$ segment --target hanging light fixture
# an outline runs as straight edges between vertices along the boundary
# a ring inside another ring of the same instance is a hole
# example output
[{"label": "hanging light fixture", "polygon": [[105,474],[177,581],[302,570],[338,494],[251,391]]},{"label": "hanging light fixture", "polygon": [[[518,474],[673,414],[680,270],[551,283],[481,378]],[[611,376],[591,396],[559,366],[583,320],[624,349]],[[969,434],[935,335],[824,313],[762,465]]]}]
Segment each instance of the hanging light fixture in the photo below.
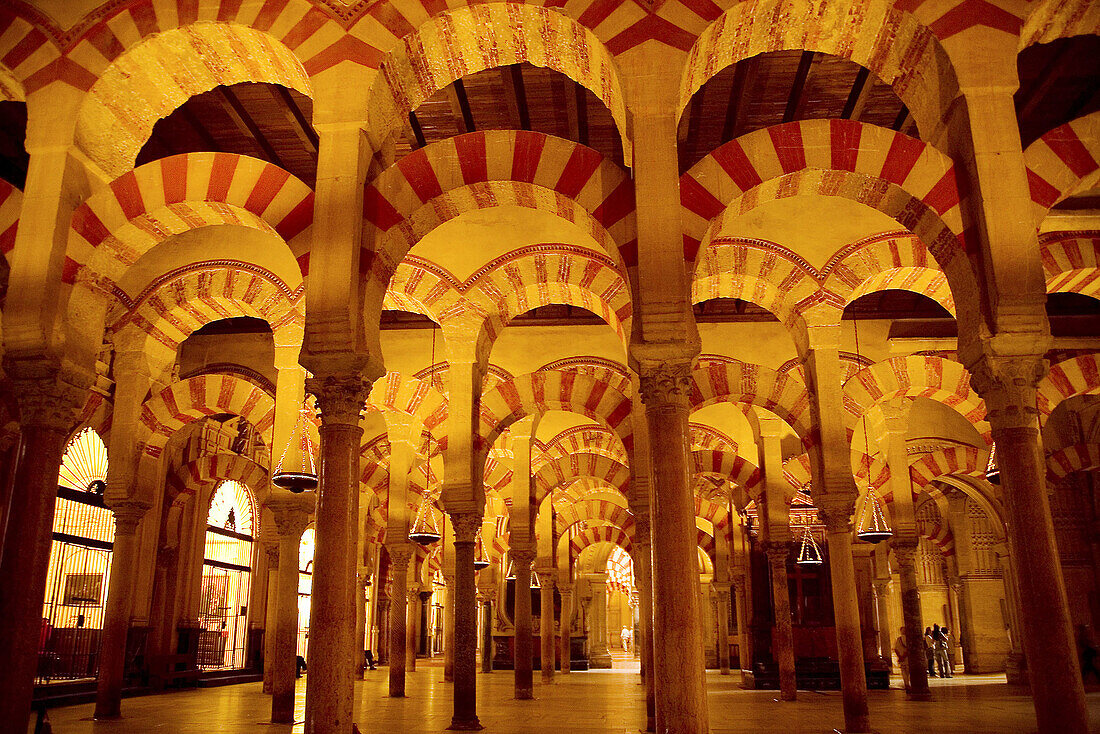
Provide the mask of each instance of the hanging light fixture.
[{"label": "hanging light fixture", "polygon": [[541,589],[541,584],[538,575],[536,571],[532,570],[530,578],[530,588],[535,589]]},{"label": "hanging light fixture", "polygon": [[[870,543],[879,543],[892,537],[893,533],[886,520],[878,501],[877,494],[870,476],[869,432],[865,414],[862,418],[865,444],[865,455],[868,461],[867,481],[868,489],[857,527],[857,538]],[[859,344],[857,323],[853,322],[853,327],[857,361],[859,358]]]},{"label": "hanging light fixture", "polygon": [[475,539],[475,549],[473,565],[475,572],[485,569],[490,565],[490,561],[486,557],[481,532],[478,532]]},{"label": "hanging light fixture", "polygon": [[510,559],[509,561],[505,578],[506,581],[515,581],[516,579],[514,564]]},{"label": "hanging light fixture", "polygon": [[803,565],[821,565],[823,562],[823,556],[821,550],[813,536],[812,530],[808,527],[804,528],[800,547],[796,563]]},{"label": "hanging light fixture", "polygon": [[994,443],[991,448],[985,474],[986,479],[991,483],[995,485],[1000,485],[1000,472],[996,454],[996,447]]},{"label": "hanging light fixture", "polygon": [[[308,418],[307,407],[303,404],[293,431],[271,480],[274,485],[294,493],[315,489],[318,485],[318,477],[314,457],[314,447],[306,426]],[[287,457],[291,446],[298,446],[297,456]]]},{"label": "hanging light fixture", "polygon": [[431,507],[432,502],[430,496],[426,496],[422,501],[412,528],[409,533],[409,539],[418,544],[425,547],[439,541],[441,537],[436,525]]}]

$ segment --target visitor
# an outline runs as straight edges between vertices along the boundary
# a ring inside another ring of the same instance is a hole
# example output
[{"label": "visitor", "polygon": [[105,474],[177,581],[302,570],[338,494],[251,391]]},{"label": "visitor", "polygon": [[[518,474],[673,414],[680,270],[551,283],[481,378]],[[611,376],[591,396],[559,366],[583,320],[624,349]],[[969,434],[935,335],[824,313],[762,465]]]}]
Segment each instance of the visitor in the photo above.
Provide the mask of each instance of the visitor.
[{"label": "visitor", "polygon": [[894,652],[897,657],[903,684],[903,689],[908,692],[910,689],[910,676],[908,660],[909,652],[906,637],[906,631],[904,626],[899,629],[899,635],[896,640],[893,647]]},{"label": "visitor", "polygon": [[935,673],[934,666],[935,662],[934,641],[932,628],[926,627],[924,634],[924,641],[928,675],[930,677],[935,677]]},{"label": "visitor", "polygon": [[367,669],[372,670],[376,670],[376,664],[373,655],[372,650],[366,649],[364,652],[365,665]]},{"label": "visitor", "polygon": [[632,650],[631,646],[633,634],[629,627],[623,625],[621,632],[621,642],[623,651],[629,654]]},{"label": "visitor", "polygon": [[296,678],[300,678],[303,671],[307,671],[307,667],[306,662],[303,656],[297,654],[296,659]]},{"label": "visitor", "polygon": [[952,678],[952,667],[949,655],[950,640],[947,626],[934,630],[935,646],[935,655],[940,678]]}]

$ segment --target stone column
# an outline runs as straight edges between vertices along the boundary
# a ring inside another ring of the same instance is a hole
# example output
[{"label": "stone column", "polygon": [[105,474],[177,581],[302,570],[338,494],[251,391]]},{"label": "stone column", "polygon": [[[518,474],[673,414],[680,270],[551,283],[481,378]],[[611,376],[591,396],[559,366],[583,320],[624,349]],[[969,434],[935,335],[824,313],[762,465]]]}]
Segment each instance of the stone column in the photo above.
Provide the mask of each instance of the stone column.
[{"label": "stone column", "polygon": [[[298,621],[298,597],[299,551],[302,535],[309,522],[309,510],[315,506],[316,496],[313,492],[294,495],[286,491],[272,490],[273,497],[267,502],[273,511],[279,535],[278,547],[279,551],[278,570],[276,626],[272,635],[275,639],[273,654],[273,677],[271,719],[272,723],[294,723],[294,715]],[[311,655],[309,662],[311,676],[313,673],[314,659]]]},{"label": "stone column", "polygon": [[717,622],[719,670],[722,675],[729,675],[730,671],[729,637],[730,593],[728,586],[723,585],[717,589],[718,605],[718,618]]},{"label": "stone column", "polygon": [[638,587],[640,616],[639,638],[635,642],[636,646],[641,652],[641,670],[645,689],[646,711],[646,731],[655,731],[655,701],[653,645],[653,606],[651,561],[652,557],[651,532],[649,509],[647,504],[644,510],[640,507],[634,507],[635,523],[634,558],[635,562],[635,579]]},{"label": "stone column", "polygon": [[315,550],[310,627],[309,659],[310,669],[307,678],[305,734],[347,734],[353,727],[353,690],[354,670],[352,656],[355,621],[352,613],[357,544],[360,447],[362,435],[360,419],[371,384],[357,374],[337,375],[307,379],[307,390],[316,397],[321,420],[320,433],[321,444],[320,481],[315,530]]},{"label": "stone column", "polygon": [[135,502],[119,502],[112,506],[115,523],[115,532],[111,562],[111,574],[104,614],[103,630],[101,639],[94,719],[117,718],[121,713],[121,698],[132,603],[133,584],[140,553],[137,531],[138,525],[149,508],[146,504]]},{"label": "stone column", "polygon": [[922,609],[915,565],[919,546],[914,538],[907,542],[892,541],[892,545],[899,570],[903,624],[906,631],[906,641],[910,651],[908,663],[910,686],[908,697],[914,700],[927,700],[931,698],[928,682],[927,662],[925,656],[922,620]]},{"label": "stone column", "polygon": [[[279,554],[278,539],[273,540],[261,540],[267,563],[267,601],[265,619],[263,682],[262,689],[265,694],[271,694],[272,690],[274,653],[277,619],[278,558]],[[294,587],[298,587],[296,578]]]},{"label": "stone column", "polygon": [[365,679],[365,656],[367,628],[367,612],[366,593],[369,577],[369,570],[365,567],[361,566],[357,568],[355,591],[355,610],[356,618],[354,654],[354,663],[357,679],[361,680]]},{"label": "stone column", "polygon": [[1036,406],[1036,386],[1049,366],[1044,358],[1027,356],[1005,357],[986,353],[970,370],[972,383],[985,400],[1000,469],[1002,494],[1007,512],[1008,536],[1021,606],[1023,645],[1031,674],[1030,681],[1040,733],[1082,734],[1089,730],[1086,703],[1064,583],[1046,491],[1046,468]]},{"label": "stone column", "polygon": [[389,683],[388,696],[393,697],[405,697],[405,678],[407,655],[406,648],[407,644],[408,570],[413,550],[409,542],[399,542],[386,545],[390,558],[391,584],[389,615],[388,655],[389,659]]},{"label": "stone column", "polygon": [[743,572],[733,578],[738,632],[739,658],[739,666],[742,672],[742,683],[746,682],[744,672],[752,669],[752,661],[751,638],[749,627],[749,616],[745,576]]},{"label": "stone column", "polygon": [[652,536],[652,574],[653,578],[655,703],[658,728],[683,734],[705,734],[709,729],[698,607],[695,508],[690,482],[689,427],[691,376],[691,360],[684,359],[642,366],[640,377],[650,443],[653,480],[652,524],[662,530]]},{"label": "stone column", "polygon": [[[56,379],[14,379],[16,396],[20,406],[24,451],[16,469],[15,489],[10,500],[8,518],[17,518],[19,522],[9,522],[0,567],[0,640],[0,660],[4,661],[4,684],[0,686],[0,719],[14,731],[25,732],[30,712],[42,610],[51,545],[58,474],[67,439],[75,421],[75,408],[79,392]],[[10,364],[4,364],[11,376]]]},{"label": "stone column", "polygon": [[851,520],[854,498],[850,501],[825,504],[819,510],[826,524],[829,562],[841,679],[846,732],[857,733],[870,732],[866,679],[864,664],[854,565],[851,549],[852,543]]},{"label": "stone column", "polygon": [[376,651],[376,661],[378,665],[389,665],[390,629],[390,600],[380,585],[378,592],[380,596],[377,607],[378,623],[378,643]]},{"label": "stone column", "polygon": [[570,673],[573,601],[573,584],[559,584],[559,591],[561,603],[560,644],[561,671],[564,675]]},{"label": "stone column", "polygon": [[553,594],[554,588],[551,569],[543,569],[540,574],[540,625],[541,647],[540,653],[541,663],[541,676],[544,683],[552,682],[554,674],[555,660],[555,644]]},{"label": "stone column", "polygon": [[1023,655],[1019,596],[1014,567],[1006,545],[1000,543],[996,550],[1004,587],[1005,606],[1008,614],[1007,627],[1006,631],[1009,639],[1009,650],[1006,660],[1006,679],[1010,685],[1027,685],[1028,679],[1026,661]]},{"label": "stone column", "polygon": [[891,671],[893,667],[893,632],[889,620],[888,597],[889,591],[889,579],[876,579],[873,583],[875,602],[876,621],[878,628],[879,648],[880,654]]},{"label": "stone column", "polygon": [[416,668],[421,609],[421,603],[419,597],[419,587],[415,585],[406,592],[406,633],[405,637],[406,645],[405,651],[406,657],[406,672],[415,672]]},{"label": "stone column", "polygon": [[444,681],[453,681],[454,643],[454,616],[455,578],[453,573],[445,576],[444,609]]},{"label": "stone column", "polygon": [[607,614],[607,595],[606,574],[601,573],[588,576],[591,590],[590,615],[590,628],[588,637],[589,657],[589,668],[602,668],[609,669],[613,666],[608,645]]},{"label": "stone column", "polygon": [[492,609],[493,605],[491,600],[487,598],[482,602],[482,610],[483,614],[482,623],[481,660],[482,673],[492,673],[492,632],[493,614]]},{"label": "stone column", "polygon": [[792,621],[787,572],[787,558],[789,554],[789,546],[784,542],[766,544],[765,551],[769,564],[776,629],[776,657],[779,667],[779,673],[781,700],[796,701],[796,684]]},{"label": "stone column", "polygon": [[475,537],[481,527],[482,515],[470,512],[456,512],[451,514],[454,531],[455,565],[456,570],[455,613],[454,710],[450,730],[478,730],[482,728],[476,713],[476,595],[474,563]]},{"label": "stone column", "polygon": [[514,619],[515,634],[514,645],[514,683],[516,699],[533,699],[533,683],[532,670],[533,654],[530,582],[531,565],[535,556],[534,549],[516,548],[509,551],[515,576]]}]

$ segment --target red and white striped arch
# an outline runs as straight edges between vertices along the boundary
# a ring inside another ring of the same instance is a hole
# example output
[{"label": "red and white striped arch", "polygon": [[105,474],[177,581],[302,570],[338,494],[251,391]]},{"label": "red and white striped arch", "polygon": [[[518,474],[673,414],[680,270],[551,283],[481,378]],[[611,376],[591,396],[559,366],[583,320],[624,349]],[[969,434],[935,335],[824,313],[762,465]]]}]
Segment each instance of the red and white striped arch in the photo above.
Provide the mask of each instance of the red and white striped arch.
[{"label": "red and white striped arch", "polygon": [[[868,0],[841,2],[822,0],[750,0],[732,6],[700,35],[691,49],[681,80],[679,109],[683,111],[695,92],[708,80],[727,66],[763,53],[785,50],[803,49],[827,53],[863,65],[891,87],[912,113],[926,139],[935,139],[940,133],[949,104],[958,95],[958,83],[951,63],[936,34],[910,13]],[[950,35],[951,25],[938,29],[940,38]]]},{"label": "red and white striped arch", "polygon": [[292,290],[275,275],[266,269],[241,261],[211,261],[178,268],[158,278],[131,302],[126,303],[119,301],[108,315],[108,331],[117,333],[128,327],[136,328],[174,353],[180,343],[198,329],[212,321],[241,316],[257,317],[268,323],[276,337],[276,343],[296,343],[301,341],[304,324],[303,286]]},{"label": "red and white striped arch", "polygon": [[408,114],[437,92],[461,77],[488,69],[526,62],[558,71],[592,92],[610,111],[623,138],[623,149],[629,162],[630,150],[624,95],[617,65],[607,49],[594,33],[564,13],[524,4],[486,3],[448,10],[426,21],[403,39],[382,62],[379,76],[370,93],[371,127],[381,138],[403,126]]},{"label": "red and white striped arch", "polygon": [[4,180],[0,180],[0,253],[5,259],[9,258],[15,243],[15,239],[22,208],[23,196],[22,191],[16,188]]},{"label": "red and white striped arch", "polygon": [[447,399],[433,387],[429,381],[407,376],[397,371],[390,371],[373,383],[367,403],[368,407],[380,410],[392,410],[415,418],[421,422],[429,433],[444,424],[447,418],[448,404]]},{"label": "red and white striped arch", "polygon": [[1048,293],[1069,292],[1100,298],[1100,231],[1075,231],[1071,232],[1054,232],[1039,236],[1040,251]]},{"label": "red and white striped arch", "polygon": [[805,439],[810,435],[809,400],[805,386],[794,377],[783,375],[763,366],[741,362],[727,364],[711,363],[703,368],[693,371],[691,402],[693,411],[711,404],[722,402],[751,404],[767,409],[786,421],[799,436]]},{"label": "red and white striped arch", "polygon": [[480,407],[479,435],[484,446],[490,446],[498,435],[513,423],[528,415],[538,415],[553,410],[578,413],[594,420],[615,432],[629,456],[633,451],[633,427],[631,419],[631,400],[608,385],[585,375],[566,372],[548,371],[521,375],[499,385],[482,395]]},{"label": "red and white striped arch", "polygon": [[612,525],[624,531],[629,537],[633,538],[635,522],[633,514],[623,505],[605,499],[587,498],[559,512],[556,517],[556,531],[565,536],[571,527],[578,523],[596,523]]},{"label": "red and white striped arch", "polygon": [[925,355],[912,355],[884,360],[859,371],[844,383],[843,398],[849,430],[853,428],[862,416],[874,406],[884,401],[900,397],[911,398],[924,397],[940,402],[956,410],[988,438],[988,427],[985,423],[986,410],[984,402],[970,386],[970,373],[956,361]]},{"label": "red and white striped arch", "polygon": [[584,356],[566,358],[549,363],[535,371],[545,371],[554,370],[588,375],[594,379],[608,383],[612,388],[625,395],[630,395],[633,389],[631,376],[622,364],[611,360],[598,357]]},{"label": "red and white striped arch", "polygon": [[1019,35],[1019,47],[1021,51],[1031,45],[1041,43],[1050,43],[1059,39],[1082,35],[1100,35],[1100,6],[1090,0],[1041,0],[1032,4]]},{"label": "red and white striped arch", "polygon": [[1060,449],[1051,453],[1047,457],[1047,475],[1050,480],[1056,482],[1075,472],[1092,471],[1100,468],[1100,444],[1092,443],[1077,443]]},{"label": "red and white striped arch", "polygon": [[606,525],[589,527],[576,535],[569,542],[569,548],[570,556],[575,559],[588,547],[603,542],[611,543],[620,547],[629,554],[633,552],[633,540],[626,531],[616,526]]},{"label": "red and white striped arch", "polygon": [[539,507],[555,488],[583,477],[591,478],[617,489],[625,497],[629,494],[630,471],[624,463],[597,453],[571,453],[544,464],[535,471],[534,478],[536,489],[536,503]]},{"label": "red and white striped arch", "polygon": [[123,175],[93,195],[74,211],[62,282],[68,284],[79,282],[94,290],[111,295],[124,271],[159,242],[182,232],[210,225],[236,224],[274,233],[286,242],[305,273],[308,263],[308,237],[300,237],[313,221],[313,192],[309,187],[276,165],[246,156],[222,153],[190,153],[157,160]]},{"label": "red and white striped arch", "polygon": [[582,453],[594,453],[602,455],[625,465],[629,465],[629,456],[613,431],[603,426],[593,425],[583,425],[571,428],[561,432],[547,443],[535,466],[539,466],[543,460],[554,460],[559,457]]},{"label": "red and white striped arch", "polygon": [[1051,366],[1049,372],[1038,384],[1036,401],[1038,410],[1045,419],[1065,399],[1078,395],[1100,393],[1100,354],[1086,354],[1063,361]]},{"label": "red and white striped arch", "polygon": [[595,238],[620,268],[636,265],[636,232],[633,183],[627,172],[595,151],[576,143],[536,132],[500,130],[465,134],[434,143],[411,153],[379,175],[364,191],[364,216],[370,226],[365,229],[360,269],[371,274],[385,285],[410,248],[431,230],[464,212],[504,205],[516,205],[547,211],[576,223]]},{"label": "red and white striped arch", "polygon": [[247,419],[264,438],[266,444],[270,446],[275,407],[274,398],[261,387],[238,376],[219,374],[215,375],[201,375],[174,383],[150,398],[143,404],[139,420],[148,432],[142,452],[153,458],[159,458],[165,445],[174,433],[189,423],[215,414],[228,413]]},{"label": "red and white striped arch", "polygon": [[989,452],[973,447],[953,447],[941,449],[909,458],[909,474],[915,492],[924,490],[935,480],[941,477],[954,475],[983,476],[985,468],[985,462]]},{"label": "red and white striped arch", "polygon": [[738,487],[743,489],[751,498],[758,489],[762,478],[758,467],[743,457],[734,452],[715,450],[692,450],[693,472],[719,475]]},{"label": "red and white striped arch", "polygon": [[1024,155],[1036,226],[1040,224],[1054,205],[1066,198],[1094,187],[1100,182],[1100,112],[1094,112],[1055,128],[1047,133],[1026,148]]}]

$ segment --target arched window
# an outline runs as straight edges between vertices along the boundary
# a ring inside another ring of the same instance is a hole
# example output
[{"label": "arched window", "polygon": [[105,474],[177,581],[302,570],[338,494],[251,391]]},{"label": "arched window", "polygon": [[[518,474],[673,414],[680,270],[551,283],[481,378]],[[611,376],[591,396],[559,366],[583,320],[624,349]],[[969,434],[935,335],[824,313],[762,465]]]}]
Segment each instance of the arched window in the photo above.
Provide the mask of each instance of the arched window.
[{"label": "arched window", "polygon": [[254,520],[253,499],[247,487],[236,481],[227,480],[220,483],[213,493],[207,519],[201,599],[201,627],[198,656],[200,667],[204,669],[238,669],[246,667],[248,640],[248,603],[251,585]]},{"label": "arched window", "polygon": [[299,547],[298,623],[297,654],[306,657],[311,607],[312,576],[315,545],[315,532],[313,527],[309,527],[303,533]]}]

